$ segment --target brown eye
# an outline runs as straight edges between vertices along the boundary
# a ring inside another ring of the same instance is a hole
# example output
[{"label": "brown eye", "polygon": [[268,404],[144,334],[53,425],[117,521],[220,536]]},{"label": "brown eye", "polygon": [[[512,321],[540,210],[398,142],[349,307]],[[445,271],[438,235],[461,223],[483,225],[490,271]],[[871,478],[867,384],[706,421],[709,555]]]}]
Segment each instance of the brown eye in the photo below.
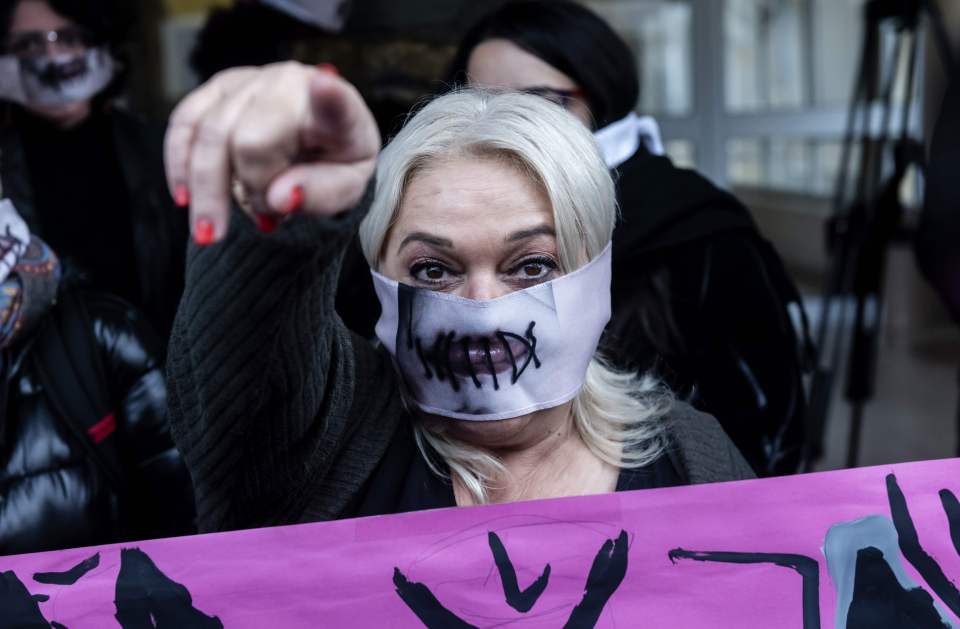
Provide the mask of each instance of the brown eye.
[{"label": "brown eye", "polygon": [[413,265],[410,269],[410,276],[419,282],[432,285],[438,285],[451,279],[452,271],[444,265],[436,262],[425,261]]},{"label": "brown eye", "polygon": [[528,282],[537,282],[549,279],[557,267],[556,263],[551,259],[544,257],[531,258],[519,263],[511,272],[515,279]]}]

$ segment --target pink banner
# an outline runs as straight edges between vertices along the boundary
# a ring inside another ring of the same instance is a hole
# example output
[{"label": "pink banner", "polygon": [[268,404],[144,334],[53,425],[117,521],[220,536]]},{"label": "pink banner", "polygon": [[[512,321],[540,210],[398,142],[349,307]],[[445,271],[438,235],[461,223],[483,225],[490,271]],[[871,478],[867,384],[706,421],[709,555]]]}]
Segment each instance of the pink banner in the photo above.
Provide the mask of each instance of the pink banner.
[{"label": "pink banner", "polygon": [[728,627],[801,628],[958,627],[960,595],[955,582],[960,575],[960,505],[952,492],[960,488],[960,460],[945,460],[762,480],[427,512],[198,536],[0,558],[0,627],[136,628],[447,627]]}]

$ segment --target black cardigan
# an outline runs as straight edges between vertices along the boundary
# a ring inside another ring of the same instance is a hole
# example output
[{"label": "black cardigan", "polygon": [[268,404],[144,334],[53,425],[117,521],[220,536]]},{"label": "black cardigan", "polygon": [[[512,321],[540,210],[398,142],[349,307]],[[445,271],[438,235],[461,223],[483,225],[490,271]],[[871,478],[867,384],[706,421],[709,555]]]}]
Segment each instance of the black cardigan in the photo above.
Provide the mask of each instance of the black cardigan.
[{"label": "black cardigan", "polygon": [[[331,218],[295,217],[271,234],[258,233],[247,218],[235,213],[226,242],[203,248],[189,247],[185,293],[176,317],[168,358],[169,404],[175,439],[190,469],[195,486],[200,530],[209,531],[317,521],[370,512],[357,507],[380,481],[409,473],[413,456],[410,423],[389,355],[347,330],[333,309],[341,256],[369,204],[370,190],[356,210]],[[670,419],[670,439],[675,446],[674,457],[689,482],[732,480],[753,476],[745,462],[714,419],[680,404]],[[390,448],[404,455],[396,466],[384,461]]]}]

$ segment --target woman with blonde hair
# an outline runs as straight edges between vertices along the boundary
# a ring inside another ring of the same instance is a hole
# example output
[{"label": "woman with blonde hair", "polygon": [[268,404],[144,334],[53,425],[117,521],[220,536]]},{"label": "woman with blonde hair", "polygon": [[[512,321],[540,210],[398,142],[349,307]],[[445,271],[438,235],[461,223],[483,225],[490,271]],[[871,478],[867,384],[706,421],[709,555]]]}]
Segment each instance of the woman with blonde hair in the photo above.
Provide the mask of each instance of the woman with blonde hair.
[{"label": "woman with blonde hair", "polygon": [[[168,368],[174,435],[193,473],[201,529],[218,530],[450,506],[556,497],[751,477],[750,469],[713,419],[675,401],[655,383],[610,369],[596,351],[610,312],[610,240],[617,213],[613,183],[588,130],[562,108],[534,96],[466,90],[441,97],[424,106],[380,155],[376,125],[354,88],[333,74],[293,63],[222,73],[185,100],[174,114],[167,140],[167,174],[174,192],[189,192],[195,242],[188,259],[187,288],[175,325]],[[383,311],[377,326],[378,346],[349,333],[332,307],[342,253],[358,226]],[[241,191],[249,220],[231,208],[229,190]]]}]

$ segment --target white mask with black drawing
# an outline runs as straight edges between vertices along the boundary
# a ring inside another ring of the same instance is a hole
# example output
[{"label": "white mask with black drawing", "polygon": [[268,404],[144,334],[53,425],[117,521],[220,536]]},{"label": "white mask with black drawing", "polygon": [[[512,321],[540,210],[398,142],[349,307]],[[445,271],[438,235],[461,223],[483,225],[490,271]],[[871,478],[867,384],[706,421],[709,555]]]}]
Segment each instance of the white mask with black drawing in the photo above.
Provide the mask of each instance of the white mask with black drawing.
[{"label": "white mask with black drawing", "polygon": [[58,54],[24,58],[11,55],[0,57],[0,99],[14,102],[22,105],[47,106],[59,106],[91,98],[105,88],[114,77],[116,64],[108,50],[103,47],[96,47],[77,54]]},{"label": "white mask with black drawing", "polygon": [[423,412],[456,419],[479,421],[502,420],[561,405],[577,396],[585,380],[586,372],[611,313],[610,297],[611,251],[609,244],[601,254],[579,269],[554,280],[490,300],[480,301],[402,284],[371,271],[382,311],[375,333],[392,356],[403,379],[408,394]]}]

